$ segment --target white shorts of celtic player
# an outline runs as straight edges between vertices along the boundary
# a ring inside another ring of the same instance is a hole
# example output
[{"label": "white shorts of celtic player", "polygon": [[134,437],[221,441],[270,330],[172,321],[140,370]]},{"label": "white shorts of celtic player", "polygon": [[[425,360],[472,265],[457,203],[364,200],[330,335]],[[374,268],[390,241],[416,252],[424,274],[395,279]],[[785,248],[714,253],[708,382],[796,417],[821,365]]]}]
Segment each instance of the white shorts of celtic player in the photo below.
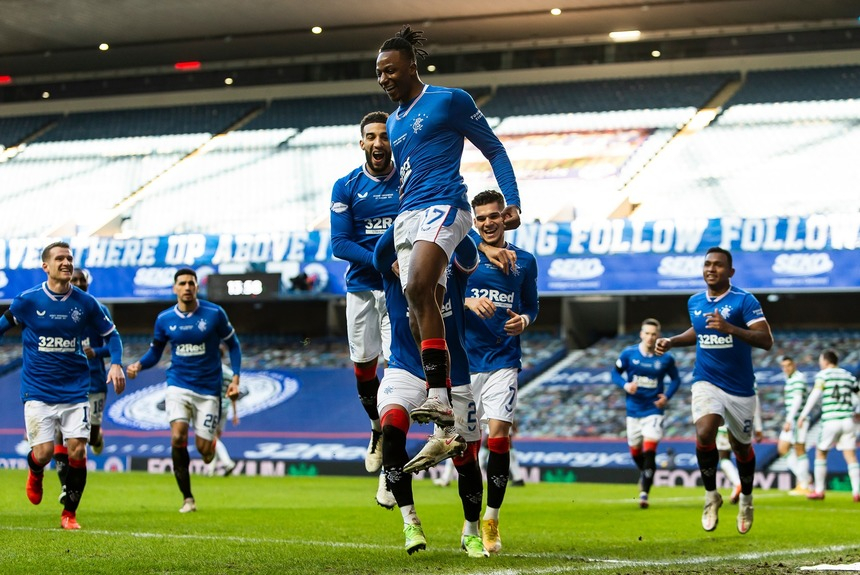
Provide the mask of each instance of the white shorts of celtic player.
[{"label": "white shorts of celtic player", "polygon": [[[410,261],[413,245],[418,241],[426,241],[437,244],[446,252],[446,262],[450,260],[455,248],[471,229],[472,221],[470,213],[452,206],[440,205],[400,213],[395,220],[394,238],[401,284],[405,288],[408,282]],[[447,272],[443,269],[437,282],[443,286],[447,285]]]},{"label": "white shorts of celtic player", "polygon": [[692,413],[694,423],[703,416],[710,414],[715,414],[721,416],[730,434],[741,443],[750,444],[752,440],[752,431],[756,400],[755,396],[743,397],[729,394],[718,387],[706,381],[698,381],[692,385]]},{"label": "white shorts of celtic player", "polygon": [[49,404],[34,400],[30,400],[24,403],[24,412],[27,437],[30,446],[38,445],[55,441],[56,430],[59,428],[63,438],[68,439],[88,438],[90,434],[89,402]]},{"label": "white shorts of celtic player", "polygon": [[856,443],[856,434],[855,425],[851,417],[847,418],[822,422],[817,443],[817,448],[823,451],[828,451],[835,448],[840,451],[846,451],[855,449]]},{"label": "white shorts of celtic player", "polygon": [[626,418],[628,445],[635,446],[642,444],[643,440],[658,442],[663,438],[663,424],[664,416],[659,414],[654,414],[648,416],[639,418],[631,417]]},{"label": "white shorts of celtic player", "polygon": [[381,353],[386,360],[390,357],[390,325],[384,292],[377,290],[360,292],[347,292],[346,297],[346,309],[347,331],[350,353],[350,360],[355,363],[365,363],[377,359]]},{"label": "white shorts of celtic player", "polygon": [[472,392],[476,401],[478,417],[482,424],[487,422],[491,419],[513,423],[518,397],[518,370],[514,368],[504,368],[490,372],[478,373],[471,374],[471,382]]},{"label": "white shorts of celtic player", "polygon": [[781,430],[778,440],[789,444],[796,444],[805,445],[809,427],[809,419],[806,418],[802,426],[798,428],[796,424],[796,420],[792,423],[792,427],[789,431]]},{"label": "white shorts of celtic player", "polygon": [[719,426],[716,438],[716,446],[717,450],[722,451],[731,451],[732,447],[729,439],[727,427],[723,426]]},{"label": "white shorts of celtic player", "polygon": [[219,396],[204,395],[168,384],[166,394],[165,408],[169,422],[182,421],[193,425],[194,432],[197,437],[210,441],[214,439],[219,422],[221,409],[221,402]]},{"label": "white shorts of celtic player", "polygon": [[100,393],[89,393],[90,421],[91,425],[101,426],[102,422],[105,405],[106,395],[105,391]]}]

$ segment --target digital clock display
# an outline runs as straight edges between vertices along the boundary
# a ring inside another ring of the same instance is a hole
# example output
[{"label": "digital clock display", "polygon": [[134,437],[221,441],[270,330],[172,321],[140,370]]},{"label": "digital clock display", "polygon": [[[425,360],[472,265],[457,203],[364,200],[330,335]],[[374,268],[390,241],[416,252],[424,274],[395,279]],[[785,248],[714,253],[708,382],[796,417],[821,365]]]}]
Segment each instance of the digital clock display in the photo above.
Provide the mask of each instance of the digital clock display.
[{"label": "digital clock display", "polygon": [[215,301],[224,301],[238,299],[265,299],[270,300],[279,298],[280,286],[280,274],[258,273],[249,273],[247,274],[215,274],[208,276],[208,299]]}]

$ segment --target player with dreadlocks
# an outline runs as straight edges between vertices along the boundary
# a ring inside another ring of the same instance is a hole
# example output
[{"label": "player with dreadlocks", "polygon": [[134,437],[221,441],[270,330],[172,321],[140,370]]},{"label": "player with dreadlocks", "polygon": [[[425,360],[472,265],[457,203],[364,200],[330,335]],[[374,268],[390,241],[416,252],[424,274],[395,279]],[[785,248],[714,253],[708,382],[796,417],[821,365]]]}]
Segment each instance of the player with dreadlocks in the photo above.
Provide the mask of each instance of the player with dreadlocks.
[{"label": "player with dreadlocks", "polygon": [[411,412],[412,419],[419,422],[435,422],[450,435],[454,420],[450,397],[449,359],[441,310],[446,285],[446,268],[455,248],[471,228],[470,206],[460,168],[465,139],[473,143],[489,161],[507,205],[503,213],[505,229],[516,229],[520,223],[520,200],[513,168],[504,147],[469,94],[462,90],[429,85],[422,82],[418,73],[418,62],[426,57],[423,33],[406,25],[393,37],[385,41],[380,48],[376,63],[378,83],[399,107],[388,117],[387,128],[394,158],[400,170],[400,205],[394,231],[401,284],[409,305],[412,334],[420,348],[423,368],[429,392],[426,402]]}]

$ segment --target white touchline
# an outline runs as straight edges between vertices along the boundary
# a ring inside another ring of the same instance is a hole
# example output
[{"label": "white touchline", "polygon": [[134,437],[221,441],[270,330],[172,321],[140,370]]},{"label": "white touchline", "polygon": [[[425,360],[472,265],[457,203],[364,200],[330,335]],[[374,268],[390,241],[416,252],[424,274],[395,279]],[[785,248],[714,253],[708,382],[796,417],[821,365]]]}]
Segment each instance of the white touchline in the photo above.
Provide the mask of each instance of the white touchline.
[{"label": "white touchline", "polygon": [[[838,545],[822,547],[772,550],[763,552],[713,556],[691,557],[682,559],[664,560],[637,560],[602,558],[592,558],[576,555],[557,553],[505,553],[504,557],[558,560],[565,560],[565,564],[556,564],[531,568],[510,568],[502,570],[482,571],[470,571],[470,575],[536,575],[558,573],[573,573],[585,570],[608,570],[620,567],[674,567],[686,565],[697,565],[730,561],[753,561],[776,557],[799,556],[825,552],[839,552],[858,549],[856,545]],[[289,544],[301,546],[319,546],[364,549],[402,549],[399,545],[377,545],[360,543],[247,537],[223,535],[210,535],[127,532],[88,529],[78,532],[79,536],[94,535],[101,535],[113,537],[181,539],[213,541],[226,541],[250,544]],[[17,527],[0,526],[0,531],[25,531],[62,533],[55,528]],[[461,554],[459,547],[447,547],[433,548],[434,552]],[[450,572],[450,575],[462,575],[462,570]],[[570,561],[579,561],[578,565],[571,565]]]}]

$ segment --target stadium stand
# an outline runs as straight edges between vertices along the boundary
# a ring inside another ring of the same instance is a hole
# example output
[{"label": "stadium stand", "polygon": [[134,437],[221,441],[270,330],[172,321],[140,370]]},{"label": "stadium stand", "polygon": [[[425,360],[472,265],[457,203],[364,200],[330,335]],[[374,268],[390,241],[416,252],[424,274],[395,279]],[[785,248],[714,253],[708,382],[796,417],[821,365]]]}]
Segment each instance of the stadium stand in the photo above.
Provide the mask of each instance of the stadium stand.
[{"label": "stadium stand", "polygon": [[[737,73],[706,74],[506,86],[471,90],[507,147],[516,169],[524,204],[530,205],[529,218],[545,221],[608,217],[627,197],[636,207],[630,217],[652,221],[669,213],[695,213],[701,217],[791,215],[860,210],[860,197],[854,191],[860,168],[848,157],[860,141],[855,119],[860,111],[856,88],[860,67],[843,67],[751,72],[742,81]],[[332,173],[346,173],[362,159],[355,145],[359,111],[393,108],[383,94],[217,104],[69,114],[63,117],[37,116],[0,120],[4,146],[33,139],[0,164],[0,175],[5,212],[16,224],[6,233],[10,237],[33,237],[61,230],[90,231],[85,219],[97,220],[118,206],[125,206],[123,234],[139,236],[184,232],[219,233],[226,228],[237,233],[325,227]],[[77,194],[88,191],[88,213],[61,214],[29,227],[20,217],[32,203],[49,202],[64,193]],[[496,185],[486,162],[475,148],[468,144],[463,159],[463,175],[473,193]],[[741,88],[724,103],[715,121],[700,130],[680,133],[717,95],[738,83]],[[826,184],[830,200],[825,203],[804,192]]]}]

